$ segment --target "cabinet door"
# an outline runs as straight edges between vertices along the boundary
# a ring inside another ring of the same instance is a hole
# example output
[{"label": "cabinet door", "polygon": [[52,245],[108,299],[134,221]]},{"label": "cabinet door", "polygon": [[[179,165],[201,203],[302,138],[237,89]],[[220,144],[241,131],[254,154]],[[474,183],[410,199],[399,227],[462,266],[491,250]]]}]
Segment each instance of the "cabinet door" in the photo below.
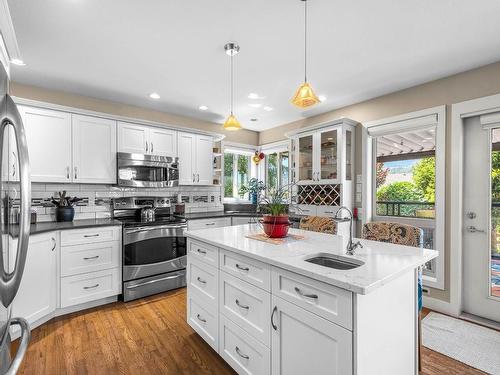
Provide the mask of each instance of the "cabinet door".
[{"label": "cabinet door", "polygon": [[88,116],[72,115],[73,141],[73,181],[83,183],[116,183],[116,122],[112,120]]},{"label": "cabinet door", "polygon": [[319,177],[319,181],[324,184],[337,183],[340,179],[340,154],[342,139],[342,133],[341,128],[335,128],[316,133],[317,141],[317,174]]},{"label": "cabinet door", "polygon": [[188,133],[182,133],[178,132],[178,146],[179,168],[179,185],[194,185],[196,180],[195,171],[195,155],[196,139],[196,135]]},{"label": "cabinet door", "polygon": [[31,170],[31,176],[32,182],[71,182],[71,175],[70,171],[72,158],[71,146],[72,142],[71,127],[71,114],[64,112],[28,107],[24,106],[19,106],[26,132]]},{"label": "cabinet door", "polygon": [[[56,232],[51,232],[30,236],[27,258],[19,290],[13,302],[12,316],[21,317],[25,318],[31,324],[55,311],[57,295],[56,293],[57,285],[56,252]],[[12,258],[14,258],[17,245],[16,241],[12,241]]]},{"label": "cabinet door", "polygon": [[315,167],[314,138],[314,134],[310,134],[299,137],[297,140],[296,148],[297,152],[297,167],[296,179],[298,183],[307,184],[311,183],[317,179],[317,173]]},{"label": "cabinet door", "polygon": [[196,184],[201,185],[212,185],[213,181],[213,138],[209,136],[205,136],[197,135],[196,138],[196,162],[195,166],[196,180]]},{"label": "cabinet door", "polygon": [[151,154],[164,156],[177,157],[177,136],[176,132],[171,130],[152,127],[149,131],[149,135],[150,149]]},{"label": "cabinet door", "polygon": [[273,296],[272,331],[272,375],[295,375],[308,374],[323,375],[347,375],[352,374],[352,336],[351,332],[304,309],[281,299]]},{"label": "cabinet door", "polygon": [[122,122],[118,122],[118,152],[146,154],[150,152],[149,137],[149,128],[145,126]]}]

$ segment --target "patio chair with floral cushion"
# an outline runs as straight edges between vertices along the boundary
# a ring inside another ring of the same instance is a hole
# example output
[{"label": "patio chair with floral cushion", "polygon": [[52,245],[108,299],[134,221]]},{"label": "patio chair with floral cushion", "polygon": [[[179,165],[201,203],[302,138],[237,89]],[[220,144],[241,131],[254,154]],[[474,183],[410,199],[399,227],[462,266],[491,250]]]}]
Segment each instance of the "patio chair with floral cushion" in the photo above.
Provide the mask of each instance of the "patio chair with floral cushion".
[{"label": "patio chair with floral cushion", "polygon": [[[376,241],[409,246],[423,248],[423,240],[424,234],[422,229],[420,228],[405,224],[389,222],[371,222],[363,225],[362,236],[364,239]],[[421,368],[421,312],[423,305],[422,278],[422,270],[420,266],[419,270],[417,290],[418,306],[418,349],[419,371]]]},{"label": "patio chair with floral cushion", "polygon": [[332,234],[337,234],[337,224],[332,218],[328,217],[308,216],[300,219],[299,229],[317,232]]}]

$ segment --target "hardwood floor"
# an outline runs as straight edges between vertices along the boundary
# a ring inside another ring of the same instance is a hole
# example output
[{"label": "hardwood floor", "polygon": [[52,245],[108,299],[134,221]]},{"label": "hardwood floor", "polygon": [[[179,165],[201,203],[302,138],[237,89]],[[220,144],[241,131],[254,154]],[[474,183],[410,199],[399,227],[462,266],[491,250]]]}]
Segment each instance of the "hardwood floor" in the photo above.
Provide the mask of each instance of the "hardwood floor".
[{"label": "hardwood floor", "polygon": [[[19,374],[48,374],[52,375],[121,374],[187,374],[191,375],[202,374],[227,375],[236,373],[186,324],[186,289],[182,289],[127,303],[119,302],[58,318],[33,330],[31,343]],[[457,375],[480,374],[484,373],[424,347],[422,375],[452,374]]]}]

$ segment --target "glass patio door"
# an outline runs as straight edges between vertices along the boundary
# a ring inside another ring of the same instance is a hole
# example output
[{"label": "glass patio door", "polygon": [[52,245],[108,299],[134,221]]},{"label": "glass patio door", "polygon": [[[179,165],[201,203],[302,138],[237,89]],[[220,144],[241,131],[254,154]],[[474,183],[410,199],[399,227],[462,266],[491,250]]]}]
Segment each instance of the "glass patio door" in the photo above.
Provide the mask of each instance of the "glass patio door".
[{"label": "glass patio door", "polygon": [[464,200],[463,261],[463,308],[464,312],[495,321],[500,322],[500,128],[490,129],[482,127],[478,117],[466,119],[464,133],[464,184],[463,188]]}]

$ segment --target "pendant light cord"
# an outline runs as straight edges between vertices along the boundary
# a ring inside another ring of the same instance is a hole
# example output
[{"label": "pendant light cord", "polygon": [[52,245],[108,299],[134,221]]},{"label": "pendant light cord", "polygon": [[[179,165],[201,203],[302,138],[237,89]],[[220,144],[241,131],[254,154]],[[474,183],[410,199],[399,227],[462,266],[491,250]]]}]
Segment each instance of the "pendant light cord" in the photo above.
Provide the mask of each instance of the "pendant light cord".
[{"label": "pendant light cord", "polygon": [[304,82],[307,82],[307,0],[303,0],[304,2]]},{"label": "pendant light cord", "polygon": [[231,56],[230,63],[231,67],[230,82],[230,105],[231,103],[230,112],[232,116],[233,114],[233,58],[234,52],[231,52]]}]

